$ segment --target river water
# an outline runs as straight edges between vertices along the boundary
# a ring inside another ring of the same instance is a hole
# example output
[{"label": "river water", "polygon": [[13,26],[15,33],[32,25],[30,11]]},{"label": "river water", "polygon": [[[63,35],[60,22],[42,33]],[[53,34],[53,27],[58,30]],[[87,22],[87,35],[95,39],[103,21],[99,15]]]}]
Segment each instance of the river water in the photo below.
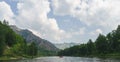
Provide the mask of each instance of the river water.
[{"label": "river water", "polygon": [[120,62],[120,59],[104,59],[96,58],[92,58],[78,57],[59,57],[55,56],[53,57],[42,57],[33,59],[29,59],[17,60],[1,61],[0,62]]}]

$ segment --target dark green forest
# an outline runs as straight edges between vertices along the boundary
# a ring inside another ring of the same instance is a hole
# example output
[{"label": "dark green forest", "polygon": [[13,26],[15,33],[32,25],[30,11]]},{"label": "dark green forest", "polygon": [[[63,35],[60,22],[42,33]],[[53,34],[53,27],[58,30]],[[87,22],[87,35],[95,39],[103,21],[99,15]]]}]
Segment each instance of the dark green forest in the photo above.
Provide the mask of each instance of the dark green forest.
[{"label": "dark green forest", "polygon": [[58,55],[63,56],[92,56],[90,57],[98,56],[96,57],[101,56],[106,57],[104,56],[108,57],[112,56],[116,57],[120,57],[120,25],[119,25],[116,30],[114,30],[106,35],[106,36],[102,34],[99,34],[99,35],[95,41],[92,41],[90,38],[89,41],[87,43],[78,45],[65,49],[58,52]]},{"label": "dark green forest", "polygon": [[27,44],[25,39],[21,36],[17,34],[9,27],[8,22],[4,20],[3,22],[0,22],[0,57],[28,57],[32,56],[30,57],[36,56],[38,51],[37,52],[38,49],[35,43],[34,42]]}]

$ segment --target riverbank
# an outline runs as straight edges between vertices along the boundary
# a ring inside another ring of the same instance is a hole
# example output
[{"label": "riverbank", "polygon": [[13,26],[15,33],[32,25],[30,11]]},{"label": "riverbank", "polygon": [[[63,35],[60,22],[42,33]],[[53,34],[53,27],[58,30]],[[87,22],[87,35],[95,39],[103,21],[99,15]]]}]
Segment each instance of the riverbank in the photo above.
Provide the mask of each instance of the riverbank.
[{"label": "riverbank", "polygon": [[7,60],[3,61],[5,60],[1,61],[0,62],[80,62],[78,61],[85,62],[95,62],[93,61],[98,62],[120,62],[120,60],[118,59],[107,59],[95,58],[81,57],[75,57],[65,56],[61,58],[57,56],[53,56],[49,57],[41,57],[34,59],[29,59],[21,60],[23,59],[19,60]]},{"label": "riverbank", "polygon": [[2,56],[1,58],[0,56],[0,60],[13,60],[26,59],[30,59],[38,57],[39,56]]},{"label": "riverbank", "polygon": [[23,59],[23,57],[12,57],[6,56],[2,56],[1,58],[0,56],[0,60],[12,60]]},{"label": "riverbank", "polygon": [[108,54],[98,55],[99,58],[111,58],[116,59],[120,59],[120,53],[111,53],[113,54]]},{"label": "riverbank", "polygon": [[1,55],[0,60],[14,60],[27,59],[31,59],[41,57],[49,57],[47,56],[42,56],[44,55],[40,56],[29,56],[23,55],[25,56],[2,56]]},{"label": "riverbank", "polygon": [[[89,55],[82,56],[76,55],[70,55],[72,56],[68,55],[71,57],[82,57],[95,58],[108,59],[120,59],[120,53],[113,53],[109,54],[101,54],[97,55],[99,54]],[[65,54],[65,56],[66,56],[66,55]]]},{"label": "riverbank", "polygon": [[[89,57],[93,58],[94,57],[106,59],[108,58],[111,59],[120,59],[120,53],[113,53],[109,54],[101,54],[97,55],[99,54],[95,55],[83,56],[79,56],[80,57]],[[78,57],[78,56],[77,56],[77,57]]]}]

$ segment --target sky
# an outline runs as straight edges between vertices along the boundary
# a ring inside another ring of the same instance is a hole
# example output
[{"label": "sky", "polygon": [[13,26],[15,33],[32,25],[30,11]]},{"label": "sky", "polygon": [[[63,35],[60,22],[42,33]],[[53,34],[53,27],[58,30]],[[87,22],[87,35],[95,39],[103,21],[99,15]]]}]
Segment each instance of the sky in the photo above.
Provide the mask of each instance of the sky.
[{"label": "sky", "polygon": [[113,30],[115,30],[120,23],[120,4],[120,0],[0,0],[0,19],[2,22],[5,18],[11,25],[15,25],[18,27],[22,29],[28,29],[38,36],[44,39],[48,40],[53,43],[67,43],[71,42],[80,43],[86,43],[89,39],[95,40],[99,34],[103,34],[105,35]]}]

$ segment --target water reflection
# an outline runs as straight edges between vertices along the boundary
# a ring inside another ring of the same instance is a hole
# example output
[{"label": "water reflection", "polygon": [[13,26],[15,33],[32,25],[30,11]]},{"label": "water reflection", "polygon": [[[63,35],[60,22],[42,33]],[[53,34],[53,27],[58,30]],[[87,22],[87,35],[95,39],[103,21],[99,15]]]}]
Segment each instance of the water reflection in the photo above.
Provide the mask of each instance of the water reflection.
[{"label": "water reflection", "polygon": [[120,62],[120,60],[114,59],[106,59],[92,58],[78,57],[61,57],[63,58],[57,57],[39,57],[41,58],[31,59],[17,60],[13,60],[9,61],[11,60],[7,61],[0,61],[1,62]]}]

